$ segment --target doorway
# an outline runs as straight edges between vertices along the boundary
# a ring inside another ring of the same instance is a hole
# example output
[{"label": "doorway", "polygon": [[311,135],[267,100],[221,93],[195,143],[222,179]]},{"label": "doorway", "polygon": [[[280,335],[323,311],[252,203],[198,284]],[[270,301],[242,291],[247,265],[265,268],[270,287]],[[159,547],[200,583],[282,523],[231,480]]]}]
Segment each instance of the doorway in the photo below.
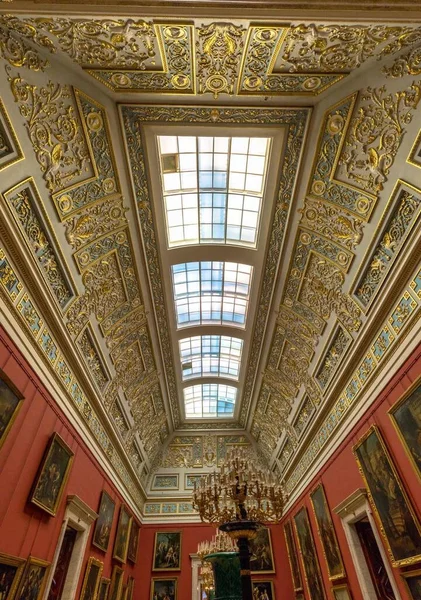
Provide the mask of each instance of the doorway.
[{"label": "doorway", "polygon": [[48,596],[48,600],[61,600],[70,562],[76,539],[77,531],[70,526],[67,526],[65,530],[59,554],[53,576],[52,577],[50,590]]}]

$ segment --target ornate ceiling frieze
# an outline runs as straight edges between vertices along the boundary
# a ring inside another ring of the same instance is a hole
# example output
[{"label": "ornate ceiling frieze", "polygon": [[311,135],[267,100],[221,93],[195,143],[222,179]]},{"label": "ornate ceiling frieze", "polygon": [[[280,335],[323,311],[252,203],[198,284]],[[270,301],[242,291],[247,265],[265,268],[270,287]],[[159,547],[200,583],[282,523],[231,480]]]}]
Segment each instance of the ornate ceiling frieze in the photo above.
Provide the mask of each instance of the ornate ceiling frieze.
[{"label": "ornate ceiling frieze", "polygon": [[270,125],[282,126],[287,129],[286,143],[288,150],[285,154],[277,196],[266,261],[266,266],[260,296],[260,300],[253,337],[241,407],[240,424],[244,426],[247,418],[260,352],[281,250],[286,223],[294,191],[306,125],[310,113],[309,109],[260,109],[189,107],[122,105],[122,114],[132,176],[144,244],[144,250],[150,278],[159,333],[161,338],[161,344],[175,427],[179,427],[180,421],[179,410],[167,315],[160,269],[156,234],[147,179],[145,153],[142,132],[144,125],[151,123],[172,123]]},{"label": "ornate ceiling frieze", "polygon": [[[356,68],[373,58],[380,59],[419,42],[421,35],[421,29],[408,26],[345,24],[337,25],[311,24],[230,22],[218,21],[205,23],[197,19],[186,21],[178,19],[164,23],[158,19],[108,18],[102,19],[66,17],[38,17],[21,19],[13,17],[11,23],[12,30],[27,40],[51,51],[59,48],[88,73],[113,91],[127,91],[136,93],[194,95],[212,94],[216,100],[220,94],[237,95],[316,95],[340,81]],[[34,59],[23,51],[15,61],[17,66]]]},{"label": "ornate ceiling frieze", "polygon": [[[345,291],[349,285],[346,276],[363,236],[364,223],[369,221],[413,113],[420,100],[421,84],[413,82],[407,89],[387,94],[385,88],[364,90],[359,96],[350,96],[329,110],[324,119],[304,207],[302,211],[275,332],[252,424],[252,433],[258,438],[267,457],[271,459],[284,430],[288,438],[288,462],[297,448],[297,433],[291,425],[291,410],[300,391],[305,390],[302,406],[310,401],[317,410],[304,412],[315,415],[346,350],[354,343],[365,319],[359,296],[367,286],[380,284],[393,259],[394,252],[408,235],[419,211],[418,201],[408,185],[393,195],[394,212],[389,213],[380,239],[365,262],[366,266],[358,279],[354,293]],[[310,367],[317,342],[332,314],[338,319],[333,334],[327,341],[321,360],[315,369]],[[276,415],[276,426],[267,424]]]}]

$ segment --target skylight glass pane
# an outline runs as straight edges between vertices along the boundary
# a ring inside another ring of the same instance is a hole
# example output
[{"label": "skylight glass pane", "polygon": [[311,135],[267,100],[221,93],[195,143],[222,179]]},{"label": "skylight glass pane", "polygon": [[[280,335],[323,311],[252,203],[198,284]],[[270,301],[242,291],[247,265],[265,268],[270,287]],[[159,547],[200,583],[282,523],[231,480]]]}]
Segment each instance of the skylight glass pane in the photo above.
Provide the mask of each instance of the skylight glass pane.
[{"label": "skylight glass pane", "polygon": [[[162,186],[166,216],[168,242],[170,247],[189,244],[208,243],[232,243],[255,247],[265,183],[268,157],[271,138],[167,136],[157,136],[161,161]],[[176,221],[173,213],[178,212]],[[248,210],[248,217],[243,213]]]},{"label": "skylight glass pane", "polygon": [[216,376],[221,376],[233,379],[238,380],[240,367],[243,342],[241,339],[227,336],[213,335],[205,335],[186,338],[179,341],[180,355],[182,370],[182,379],[186,380],[199,377]]},{"label": "skylight glass pane", "polygon": [[252,266],[236,263],[213,261],[203,261],[177,264],[172,266],[173,291],[178,328],[194,325],[210,323],[229,324],[244,328],[246,320],[252,271]]},{"label": "skylight glass pane", "polygon": [[203,384],[184,388],[184,398],[186,418],[204,418],[233,417],[237,391],[235,387],[221,384]]}]

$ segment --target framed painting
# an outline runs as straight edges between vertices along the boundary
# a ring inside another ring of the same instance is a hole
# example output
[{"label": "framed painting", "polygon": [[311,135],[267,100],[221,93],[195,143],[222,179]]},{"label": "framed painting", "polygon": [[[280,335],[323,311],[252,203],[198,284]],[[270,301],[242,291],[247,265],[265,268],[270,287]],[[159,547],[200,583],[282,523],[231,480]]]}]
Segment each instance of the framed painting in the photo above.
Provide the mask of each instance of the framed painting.
[{"label": "framed painting", "polygon": [[124,572],[122,568],[116,565],[114,565],[112,573],[110,588],[108,600],[120,600],[122,589]]},{"label": "framed painting", "polygon": [[103,567],[103,563],[95,558],[94,557],[90,557],[87,563],[85,575],[83,582],[80,600],[96,600],[97,595],[100,583]]},{"label": "framed painting", "polygon": [[275,600],[273,582],[268,580],[267,581],[253,580],[252,583],[253,600]]},{"label": "framed painting", "polygon": [[11,428],[23,401],[23,398],[7,377],[0,371],[0,448],[1,448]]},{"label": "framed painting", "polygon": [[123,504],[120,509],[119,519],[118,523],[116,536],[114,544],[114,548],[113,557],[123,563],[125,563],[127,558],[127,554],[129,541],[132,518],[130,514],[126,508]]},{"label": "framed painting", "polygon": [[128,587],[127,584],[123,584],[122,589],[121,596],[121,600],[127,600]]},{"label": "framed painting", "polygon": [[268,527],[262,527],[258,529],[256,538],[250,541],[250,566],[252,574],[271,573],[275,572],[270,531]]},{"label": "framed painting", "polygon": [[346,575],[336,535],[331,516],[324,491],[323,487],[320,483],[310,495],[317,526],[318,534],[321,540],[323,549],[327,564],[330,581],[345,577]]},{"label": "framed painting", "polygon": [[151,593],[150,600],[177,600],[177,578],[170,578],[164,579],[156,578],[152,578],[151,583]]},{"label": "framed painting", "polygon": [[402,574],[402,578],[403,577],[406,584],[407,590],[411,599],[412,600],[421,600],[421,570],[417,570],[415,571],[410,571]]},{"label": "framed painting", "polygon": [[303,593],[298,593],[300,594],[296,594],[295,599],[296,600],[305,600],[305,597]]},{"label": "framed painting", "polygon": [[50,563],[30,556],[26,564],[26,567],[22,576],[19,588],[15,596],[15,600],[40,600],[42,597],[47,579]]},{"label": "framed painting", "polygon": [[133,518],[132,522],[129,539],[127,558],[132,562],[135,563],[137,559],[138,541],[140,528],[136,521]]},{"label": "framed painting", "polygon": [[402,566],[412,564],[421,560],[421,531],[419,523],[381,436],[377,426],[373,425],[355,446],[353,450],[362,476],[368,491],[368,496],[375,514],[381,525],[380,529],[385,541],[393,566]]},{"label": "framed painting", "polygon": [[5,168],[23,159],[24,158],[23,153],[16,134],[8,115],[4,104],[0,97],[0,171]]},{"label": "framed painting", "polygon": [[101,579],[98,592],[98,600],[107,600],[109,588],[111,580],[108,578],[101,578]]},{"label": "framed painting", "polygon": [[401,440],[408,456],[416,471],[419,477],[421,477],[421,381],[419,378],[417,381],[393,407],[389,411],[390,416]]},{"label": "framed painting", "polygon": [[135,581],[134,577],[130,576],[128,579],[127,588],[127,600],[133,600],[134,589],[134,585]]},{"label": "framed painting", "polygon": [[25,560],[20,558],[0,553],[0,596],[1,600],[11,600],[13,597],[22,575],[25,565]]},{"label": "framed painting", "polygon": [[55,516],[65,487],[72,463],[74,455],[72,451],[56,432],[50,440],[38,472],[30,499],[30,501],[51,515]]},{"label": "framed painting", "polygon": [[97,547],[106,552],[108,548],[110,536],[113,520],[115,507],[115,503],[108,494],[106,491],[102,491],[99,510],[98,511],[98,518],[96,522],[92,543]]},{"label": "framed painting", "polygon": [[302,582],[301,575],[298,562],[298,553],[296,547],[295,539],[293,534],[292,525],[290,520],[284,524],[284,531],[286,543],[288,558],[292,575],[294,591],[302,591]]},{"label": "framed painting", "polygon": [[312,600],[327,600],[324,589],[319,565],[308,515],[307,510],[304,505],[294,517],[294,525],[296,530],[303,567],[308,590]]},{"label": "framed painting", "polygon": [[335,600],[352,600],[352,597],[348,587],[347,584],[340,584],[342,585],[333,586],[332,589],[332,593]]},{"label": "framed painting", "polygon": [[176,570],[181,570],[181,531],[160,531],[155,533],[154,554],[153,571],[159,571],[163,570],[167,571]]}]

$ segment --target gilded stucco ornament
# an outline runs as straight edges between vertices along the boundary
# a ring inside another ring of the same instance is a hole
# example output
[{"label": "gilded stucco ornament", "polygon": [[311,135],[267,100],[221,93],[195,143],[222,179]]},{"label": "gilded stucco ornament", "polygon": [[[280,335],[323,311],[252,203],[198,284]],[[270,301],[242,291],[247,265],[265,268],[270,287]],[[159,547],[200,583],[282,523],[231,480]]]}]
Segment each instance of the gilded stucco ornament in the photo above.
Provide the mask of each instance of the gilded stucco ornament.
[{"label": "gilded stucco ornament", "polygon": [[388,94],[385,86],[378,89],[369,87],[361,94],[356,115],[353,117],[339,162],[337,177],[349,181],[354,185],[375,194],[382,190],[400,145],[407,126],[412,121],[412,111],[417,108],[421,95],[421,82],[414,83],[405,90]]},{"label": "gilded stucco ornament", "polygon": [[[34,71],[43,71],[49,66],[49,62],[38,51],[36,47],[54,52],[55,50],[54,45],[48,37],[43,35],[34,27],[15,16],[11,15],[0,15],[0,56],[10,63],[11,66],[19,68],[24,67],[28,68]],[[34,47],[27,43],[27,40],[36,46]]]},{"label": "gilded stucco ornament", "polygon": [[26,122],[27,130],[39,164],[48,187],[51,192],[56,192],[73,183],[85,172],[89,171],[91,162],[90,155],[82,129],[75,113],[74,103],[71,90],[67,85],[63,85],[49,81],[46,86],[40,88],[25,81],[20,75],[13,77],[9,69],[9,80],[14,98],[19,105],[19,109]]},{"label": "gilded stucco ornament", "polygon": [[382,68],[382,72],[387,76],[393,78],[398,78],[407,75],[421,75],[421,47],[418,47],[400,56],[394,60],[392,66],[388,67],[386,66]]},{"label": "gilded stucco ornament", "polygon": [[245,29],[241,26],[236,26],[229,23],[219,22],[196,29],[198,39],[196,43],[198,75],[198,93],[212,93],[216,100],[221,93],[233,94],[244,43]]}]

